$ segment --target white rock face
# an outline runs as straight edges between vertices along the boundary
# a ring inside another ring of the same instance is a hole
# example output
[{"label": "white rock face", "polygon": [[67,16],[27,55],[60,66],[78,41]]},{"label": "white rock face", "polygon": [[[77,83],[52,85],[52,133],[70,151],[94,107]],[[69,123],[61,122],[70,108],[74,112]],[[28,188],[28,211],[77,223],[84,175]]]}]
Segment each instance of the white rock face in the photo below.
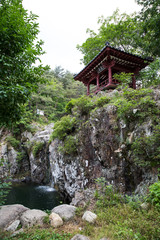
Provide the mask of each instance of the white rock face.
[{"label": "white rock face", "polygon": [[3,161],[3,166],[0,166],[0,176],[3,177],[7,177],[9,175],[13,176],[18,170],[17,153],[17,152],[14,148],[10,146],[8,147],[7,143],[6,142],[2,142],[0,148],[0,159],[3,159],[4,163]]},{"label": "white rock face", "polygon": [[51,226],[56,228],[57,227],[62,226],[63,225],[63,221],[61,217],[57,214],[53,212],[52,212],[49,217]]},{"label": "white rock face", "polygon": [[83,235],[77,234],[70,240],[91,240],[89,238]]},{"label": "white rock face", "polygon": [[46,216],[48,215],[44,212],[40,210],[32,209],[33,210],[28,210],[22,214],[21,218],[20,219],[21,223],[23,227],[25,226],[29,227],[35,225],[33,224],[38,224],[43,225],[43,220],[45,216]]},{"label": "white rock face", "polygon": [[79,189],[84,189],[84,188],[88,182],[88,180],[85,176],[84,172],[85,172],[84,168],[81,163],[79,156],[76,156],[73,161],[73,157],[68,156],[68,160],[67,162],[63,154],[62,154],[57,151],[58,141],[54,141],[50,144],[49,149],[49,158],[53,182],[57,185],[58,185],[59,190],[64,193],[65,191],[70,197],[74,197],[75,192]]},{"label": "white rock face", "polygon": [[90,211],[86,211],[83,216],[82,219],[90,223],[94,223],[97,218],[97,215],[93,213]]},{"label": "white rock face", "polygon": [[44,130],[37,131],[35,135],[31,138],[31,141],[39,141],[48,142],[50,138],[50,136],[53,131],[54,123],[52,123],[50,124],[46,126],[45,126]]},{"label": "white rock face", "polygon": [[52,209],[52,212],[57,214],[63,219],[65,220],[63,221],[67,221],[71,219],[75,216],[76,207],[70,205],[64,204],[62,205],[60,205]]}]

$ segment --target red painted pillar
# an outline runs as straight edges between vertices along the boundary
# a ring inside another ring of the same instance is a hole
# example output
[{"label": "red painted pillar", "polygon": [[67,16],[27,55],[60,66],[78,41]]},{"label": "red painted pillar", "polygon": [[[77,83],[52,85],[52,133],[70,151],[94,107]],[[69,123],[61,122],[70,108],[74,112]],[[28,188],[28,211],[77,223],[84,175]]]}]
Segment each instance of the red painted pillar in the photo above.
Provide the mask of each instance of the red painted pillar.
[{"label": "red painted pillar", "polygon": [[98,73],[96,78],[97,82],[97,89],[99,89],[99,75]]},{"label": "red painted pillar", "polygon": [[90,83],[88,83],[87,86],[87,95],[90,95]]},{"label": "red painted pillar", "polygon": [[110,66],[108,68],[108,72],[109,84],[112,84],[112,70]]},{"label": "red painted pillar", "polygon": [[132,77],[132,85],[133,89],[136,89],[136,79],[134,74]]}]

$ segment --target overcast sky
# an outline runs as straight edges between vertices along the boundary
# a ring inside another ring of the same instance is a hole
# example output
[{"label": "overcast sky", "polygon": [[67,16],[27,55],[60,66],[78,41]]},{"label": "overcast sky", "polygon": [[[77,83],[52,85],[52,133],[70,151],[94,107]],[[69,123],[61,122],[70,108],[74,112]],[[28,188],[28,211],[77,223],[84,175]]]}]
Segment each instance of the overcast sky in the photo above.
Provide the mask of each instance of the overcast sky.
[{"label": "overcast sky", "polygon": [[47,53],[41,57],[42,63],[45,65],[50,65],[51,69],[53,69],[57,66],[60,66],[66,70],[68,70],[73,73],[78,73],[84,66],[80,64],[80,60],[82,57],[81,53],[76,49],[76,45],[79,44],[81,45],[87,38],[86,29],[89,28],[97,31],[98,26],[97,23],[98,17],[102,16],[106,17],[111,15],[118,7],[121,13],[125,12],[129,14],[135,11],[139,11],[139,6],[135,2],[135,0],[23,0],[23,4],[24,8],[29,10],[40,17],[38,19],[40,32],[39,37],[41,39],[45,42],[43,48]]}]

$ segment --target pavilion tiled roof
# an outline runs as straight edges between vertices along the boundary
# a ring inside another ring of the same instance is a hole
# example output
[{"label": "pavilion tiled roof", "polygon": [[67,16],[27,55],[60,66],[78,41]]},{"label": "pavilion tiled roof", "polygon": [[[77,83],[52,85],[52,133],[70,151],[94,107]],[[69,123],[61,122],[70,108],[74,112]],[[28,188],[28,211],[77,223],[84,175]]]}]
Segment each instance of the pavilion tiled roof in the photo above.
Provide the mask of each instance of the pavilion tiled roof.
[{"label": "pavilion tiled roof", "polygon": [[151,58],[143,58],[140,56],[127,52],[124,51],[118,48],[113,47],[111,46],[107,43],[105,47],[86,65],[79,73],[74,76],[74,79],[77,80],[83,81],[82,77],[83,78],[91,72],[101,64],[106,57],[108,52],[112,57],[117,59],[120,63],[125,65],[125,67],[127,67],[127,63],[132,69],[138,68],[140,70],[145,67],[151,62],[154,60]]}]

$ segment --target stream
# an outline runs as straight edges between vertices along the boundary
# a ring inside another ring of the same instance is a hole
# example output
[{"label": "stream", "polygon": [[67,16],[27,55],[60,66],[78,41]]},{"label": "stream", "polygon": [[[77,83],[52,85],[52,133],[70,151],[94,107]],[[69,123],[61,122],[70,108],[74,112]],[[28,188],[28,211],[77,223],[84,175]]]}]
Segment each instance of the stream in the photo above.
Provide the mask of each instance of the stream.
[{"label": "stream", "polygon": [[25,184],[20,183],[22,184],[16,184],[12,185],[11,189],[7,197],[5,204],[21,204],[31,209],[50,210],[54,208],[55,206],[59,205],[63,202],[62,198],[58,192],[53,188],[49,186],[45,186],[32,184],[28,184],[24,183]]}]

